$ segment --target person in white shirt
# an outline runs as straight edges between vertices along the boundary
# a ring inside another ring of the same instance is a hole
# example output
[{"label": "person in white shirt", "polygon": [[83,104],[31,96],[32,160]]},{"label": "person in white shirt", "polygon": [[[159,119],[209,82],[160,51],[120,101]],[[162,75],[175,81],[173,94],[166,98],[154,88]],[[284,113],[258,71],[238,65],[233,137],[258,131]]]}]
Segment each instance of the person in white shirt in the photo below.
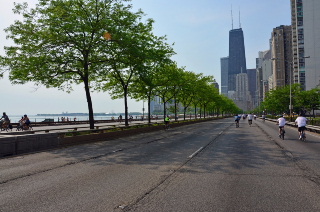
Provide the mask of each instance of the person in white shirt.
[{"label": "person in white shirt", "polygon": [[285,131],[284,132],[284,127],[286,123],[285,117],[284,119],[283,115],[282,114],[278,120],[277,118],[277,123],[279,126],[279,138],[281,135],[281,129],[282,129],[284,133]]},{"label": "person in white shirt", "polygon": [[252,114],[248,114],[248,122],[250,126],[252,123],[253,115]]},{"label": "person in white shirt", "polygon": [[308,119],[306,118],[301,114],[300,114],[295,121],[295,125],[296,124],[298,125],[299,139],[301,139],[302,131],[303,133],[306,129],[306,127]]}]

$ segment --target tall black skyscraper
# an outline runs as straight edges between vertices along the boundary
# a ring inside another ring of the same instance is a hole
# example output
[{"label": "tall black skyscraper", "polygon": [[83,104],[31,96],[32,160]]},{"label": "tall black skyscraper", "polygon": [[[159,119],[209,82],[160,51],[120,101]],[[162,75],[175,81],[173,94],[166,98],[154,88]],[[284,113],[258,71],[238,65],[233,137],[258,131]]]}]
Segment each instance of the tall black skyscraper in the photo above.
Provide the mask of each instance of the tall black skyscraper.
[{"label": "tall black skyscraper", "polygon": [[240,73],[246,73],[246,61],[245,52],[244,39],[243,32],[241,28],[237,29],[234,29],[230,30],[229,35],[229,52],[228,73],[228,91],[235,91],[236,89],[236,75]]}]

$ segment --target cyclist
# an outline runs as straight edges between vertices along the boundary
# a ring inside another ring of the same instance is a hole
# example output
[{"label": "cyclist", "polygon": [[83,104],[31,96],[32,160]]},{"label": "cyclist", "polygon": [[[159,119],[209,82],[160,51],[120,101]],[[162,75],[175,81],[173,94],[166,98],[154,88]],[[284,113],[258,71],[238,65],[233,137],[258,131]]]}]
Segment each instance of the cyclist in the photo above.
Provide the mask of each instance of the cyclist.
[{"label": "cyclist", "polygon": [[253,117],[254,116],[250,113],[249,115],[248,113],[248,122],[251,127]]},{"label": "cyclist", "polygon": [[284,127],[286,123],[286,121],[284,117],[282,116],[284,115],[280,115],[280,118],[277,119],[277,123],[279,126],[279,137],[281,137],[281,131],[282,129],[284,134],[285,133],[284,128]]},{"label": "cyclist", "polygon": [[0,120],[0,126],[3,128],[8,128],[9,124],[10,124],[10,120],[7,114],[5,113],[7,112],[3,112],[3,115]]},{"label": "cyclist", "polygon": [[24,130],[28,130],[30,127],[30,123],[31,123],[27,115],[25,114],[23,117],[22,121],[23,127]]},{"label": "cyclist", "polygon": [[165,129],[169,129],[169,127],[170,119],[168,115],[165,117]]},{"label": "cyclist", "polygon": [[241,118],[241,116],[238,115],[234,116],[234,117],[236,125],[237,126],[239,126],[239,122]]},{"label": "cyclist", "polygon": [[302,139],[302,134],[306,129],[306,127],[308,119],[303,116],[303,114],[300,114],[295,121],[296,122],[294,123],[298,125],[299,139]]}]

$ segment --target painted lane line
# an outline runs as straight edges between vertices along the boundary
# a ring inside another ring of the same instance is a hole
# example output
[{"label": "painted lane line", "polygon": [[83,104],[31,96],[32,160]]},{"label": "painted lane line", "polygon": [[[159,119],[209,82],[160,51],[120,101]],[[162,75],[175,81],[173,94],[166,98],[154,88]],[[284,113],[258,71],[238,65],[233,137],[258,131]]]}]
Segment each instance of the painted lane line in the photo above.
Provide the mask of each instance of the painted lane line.
[{"label": "painted lane line", "polygon": [[204,147],[200,147],[200,148],[188,157],[188,158],[192,158],[200,152],[203,148]]}]

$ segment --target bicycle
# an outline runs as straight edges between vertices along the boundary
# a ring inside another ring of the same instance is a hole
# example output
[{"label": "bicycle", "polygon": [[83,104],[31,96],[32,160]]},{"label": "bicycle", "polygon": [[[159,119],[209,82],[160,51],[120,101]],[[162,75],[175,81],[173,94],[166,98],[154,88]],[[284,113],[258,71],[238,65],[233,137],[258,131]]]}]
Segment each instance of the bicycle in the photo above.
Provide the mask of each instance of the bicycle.
[{"label": "bicycle", "polygon": [[10,129],[12,132],[12,124],[11,126],[10,122],[5,122],[1,121],[0,124],[0,131],[7,131],[7,133]]},{"label": "bicycle", "polygon": [[284,128],[280,128],[280,133],[279,137],[283,140],[284,140],[285,131]]},{"label": "bicycle", "polygon": [[165,130],[169,130],[170,126],[169,121],[167,122],[165,122],[164,128]]},{"label": "bicycle", "polygon": [[239,121],[234,122],[236,123],[236,128],[239,128]]},{"label": "bicycle", "polygon": [[305,141],[306,141],[306,139],[305,130],[303,130],[301,134],[301,138],[299,138],[300,140]]},{"label": "bicycle", "polygon": [[248,121],[250,128],[252,124],[252,120],[248,120]]}]

